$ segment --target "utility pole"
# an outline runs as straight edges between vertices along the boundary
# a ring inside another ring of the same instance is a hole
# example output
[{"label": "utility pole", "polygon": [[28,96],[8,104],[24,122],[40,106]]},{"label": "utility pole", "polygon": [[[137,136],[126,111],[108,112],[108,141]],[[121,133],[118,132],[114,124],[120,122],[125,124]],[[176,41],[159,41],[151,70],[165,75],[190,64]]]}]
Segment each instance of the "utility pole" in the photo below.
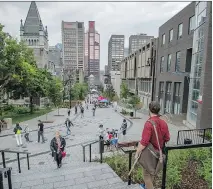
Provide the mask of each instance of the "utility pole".
[{"label": "utility pole", "polygon": [[69,98],[70,110],[71,108],[71,74],[69,77]]}]

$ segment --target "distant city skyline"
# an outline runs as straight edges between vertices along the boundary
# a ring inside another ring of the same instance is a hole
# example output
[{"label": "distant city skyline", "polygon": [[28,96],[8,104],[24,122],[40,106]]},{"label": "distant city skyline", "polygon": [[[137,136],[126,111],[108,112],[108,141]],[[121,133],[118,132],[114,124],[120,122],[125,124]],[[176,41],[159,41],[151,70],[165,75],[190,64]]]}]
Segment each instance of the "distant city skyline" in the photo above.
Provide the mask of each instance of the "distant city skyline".
[{"label": "distant city skyline", "polygon": [[[40,14],[43,22],[48,26],[49,45],[53,46],[58,43],[62,43],[61,36],[61,21],[63,20],[85,22],[85,28],[88,28],[88,21],[93,20],[96,22],[96,28],[100,35],[100,42],[101,46],[100,57],[100,67],[103,71],[105,65],[107,64],[108,50],[108,42],[111,35],[121,34],[125,35],[125,47],[128,47],[129,35],[135,35],[139,33],[146,33],[149,35],[157,37],[158,35],[158,27],[164,23],[191,2],[140,2],[136,3],[132,2],[115,3],[115,2],[92,3],[93,7],[89,2],[80,3],[68,2],[36,2]],[[19,38],[20,19],[25,19],[31,2],[0,2],[0,23],[5,25],[4,31],[8,32],[13,37]]]}]

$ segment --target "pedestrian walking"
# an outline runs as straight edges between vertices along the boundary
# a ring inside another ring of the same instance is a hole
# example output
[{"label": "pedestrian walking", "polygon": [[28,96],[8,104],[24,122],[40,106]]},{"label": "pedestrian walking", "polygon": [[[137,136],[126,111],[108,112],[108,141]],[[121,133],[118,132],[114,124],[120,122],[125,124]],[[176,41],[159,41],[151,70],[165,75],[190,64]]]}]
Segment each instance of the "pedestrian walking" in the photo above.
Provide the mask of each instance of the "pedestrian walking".
[{"label": "pedestrian walking", "polygon": [[153,184],[154,178],[159,172],[162,169],[163,165],[163,161],[165,156],[163,156],[163,150],[162,150],[166,142],[167,143],[170,139],[170,134],[168,128],[168,126],[166,122],[160,118],[159,114],[160,110],[160,105],[158,102],[152,101],[149,105],[149,113],[150,117],[149,118],[146,122],[143,129],[142,134],[142,138],[138,145],[138,147],[135,155],[136,163],[138,160],[139,164],[143,167],[143,177],[145,184],[144,188],[149,189],[154,189],[154,185]]},{"label": "pedestrian walking", "polygon": [[84,117],[84,110],[83,106],[80,107],[81,111],[81,118]]},{"label": "pedestrian walking", "polygon": [[74,126],[70,119],[68,117],[65,122],[65,123],[67,130],[67,135],[70,135],[71,133],[70,127],[73,126]]},{"label": "pedestrian walking", "polygon": [[76,102],[75,109],[75,114],[77,114],[78,104]]},{"label": "pedestrian walking", "polygon": [[92,108],[93,116],[95,116],[95,114],[96,108],[94,107]]},{"label": "pedestrian walking", "polygon": [[123,122],[121,128],[123,135],[126,135],[127,125],[126,119],[123,119]]},{"label": "pedestrian walking", "polygon": [[62,158],[65,157],[66,153],[65,153],[64,149],[66,145],[66,143],[65,139],[61,136],[59,131],[56,131],[55,137],[51,140],[50,147],[50,148],[52,152],[52,156],[56,162],[57,164],[57,166],[59,169],[62,165]]},{"label": "pedestrian walking", "polygon": [[19,124],[20,123],[16,123],[16,125],[13,131],[14,131],[17,143],[18,147],[23,145],[22,142],[22,138],[21,133],[22,129]]},{"label": "pedestrian walking", "polygon": [[28,125],[26,125],[26,127],[24,131],[25,133],[24,138],[25,136],[26,142],[33,142],[29,140],[31,139],[29,138],[30,134],[30,129]]},{"label": "pedestrian walking", "polygon": [[86,109],[88,110],[88,102],[86,105]]},{"label": "pedestrian walking", "polygon": [[37,121],[39,122],[38,125],[38,144],[40,141],[40,137],[42,137],[42,143],[45,143],[44,134],[44,124],[40,121],[42,120]]},{"label": "pedestrian walking", "polygon": [[68,118],[70,115],[71,111],[72,110],[68,109]]}]

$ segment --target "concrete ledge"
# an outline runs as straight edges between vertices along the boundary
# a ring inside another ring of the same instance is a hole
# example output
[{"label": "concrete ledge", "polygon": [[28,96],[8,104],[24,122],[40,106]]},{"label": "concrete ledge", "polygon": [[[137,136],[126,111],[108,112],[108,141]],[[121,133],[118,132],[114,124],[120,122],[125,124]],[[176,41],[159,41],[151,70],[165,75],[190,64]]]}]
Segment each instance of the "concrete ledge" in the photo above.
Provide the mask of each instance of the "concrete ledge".
[{"label": "concrete ledge", "polygon": [[51,120],[46,120],[48,121],[40,121],[43,123],[53,123],[55,121]]},{"label": "concrete ledge", "polygon": [[53,115],[56,116],[65,116],[63,115]]},{"label": "concrete ledge", "polygon": [[128,119],[141,119],[143,118],[137,117],[131,117]]}]

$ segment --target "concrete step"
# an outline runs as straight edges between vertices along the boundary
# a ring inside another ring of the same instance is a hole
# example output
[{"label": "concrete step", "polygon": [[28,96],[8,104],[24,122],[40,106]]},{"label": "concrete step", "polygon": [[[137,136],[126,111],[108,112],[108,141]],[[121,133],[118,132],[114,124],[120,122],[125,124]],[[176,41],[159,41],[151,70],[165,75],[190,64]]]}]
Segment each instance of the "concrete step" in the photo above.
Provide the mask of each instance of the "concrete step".
[{"label": "concrete step", "polygon": [[[22,173],[18,174],[12,170],[13,173],[12,178],[13,185],[13,189],[53,189],[59,187],[63,189],[77,188],[82,189],[92,189],[104,187],[109,188],[110,185],[118,184],[115,186],[119,188],[124,188],[127,186],[109,166],[105,163],[101,164],[97,163],[82,163],[75,166],[73,162],[73,165],[67,164],[63,165],[60,169],[53,169],[45,165],[42,169],[39,165],[38,169],[34,169],[27,171],[27,170]],[[7,179],[4,178],[4,183],[6,189],[7,187]]]}]

